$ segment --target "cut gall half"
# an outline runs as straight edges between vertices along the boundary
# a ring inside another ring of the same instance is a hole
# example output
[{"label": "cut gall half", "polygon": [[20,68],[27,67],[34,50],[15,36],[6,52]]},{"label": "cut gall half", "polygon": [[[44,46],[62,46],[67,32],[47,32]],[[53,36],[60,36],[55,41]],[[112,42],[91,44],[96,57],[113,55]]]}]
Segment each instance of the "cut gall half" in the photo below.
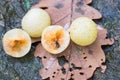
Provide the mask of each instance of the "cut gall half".
[{"label": "cut gall half", "polygon": [[57,25],[53,25],[51,26],[50,26],[46,28],[45,29],[42,34],[41,40],[42,44],[43,47],[49,52],[53,54],[57,54],[63,52],[68,46],[70,42],[70,39],[69,32],[65,30],[62,26]]},{"label": "cut gall half", "polygon": [[29,51],[31,47],[31,39],[27,32],[26,32],[21,29],[13,29],[5,33],[4,37],[3,35],[3,41],[2,39],[3,44],[3,48],[7,54],[13,57],[21,57],[27,54]]}]

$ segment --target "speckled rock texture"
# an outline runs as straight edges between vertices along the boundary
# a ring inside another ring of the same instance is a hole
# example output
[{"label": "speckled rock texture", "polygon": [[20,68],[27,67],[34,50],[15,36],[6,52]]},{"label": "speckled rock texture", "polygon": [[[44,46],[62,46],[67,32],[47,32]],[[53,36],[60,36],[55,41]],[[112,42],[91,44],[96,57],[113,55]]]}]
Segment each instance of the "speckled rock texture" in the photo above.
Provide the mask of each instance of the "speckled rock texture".
[{"label": "speckled rock texture", "polygon": [[[41,80],[41,78],[39,74],[39,69],[40,69],[42,65],[41,60],[40,58],[35,58],[34,55],[34,51],[37,43],[33,44],[31,51],[25,56],[21,58],[17,59],[6,55],[2,47],[2,38],[4,33],[9,30],[13,28],[21,28],[21,20],[24,15],[30,7],[38,2],[40,0],[0,0],[0,80]],[[113,38],[115,39],[115,43],[111,46],[103,46],[103,48],[105,52],[106,57],[106,61],[107,69],[105,73],[101,73],[99,68],[96,70],[92,78],[88,80],[120,80],[120,41],[120,0],[93,0],[92,4],[89,4],[101,12],[103,16],[103,18],[99,20],[95,20],[96,22],[97,23],[104,26],[108,31],[108,36],[109,38]]]}]

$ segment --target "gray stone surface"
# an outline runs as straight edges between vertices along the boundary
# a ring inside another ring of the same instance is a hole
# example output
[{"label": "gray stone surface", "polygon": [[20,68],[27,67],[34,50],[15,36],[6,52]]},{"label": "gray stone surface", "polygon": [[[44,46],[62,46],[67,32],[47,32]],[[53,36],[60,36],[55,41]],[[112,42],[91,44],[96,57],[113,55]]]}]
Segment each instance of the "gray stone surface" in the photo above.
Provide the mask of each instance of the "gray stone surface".
[{"label": "gray stone surface", "polygon": [[5,53],[2,47],[2,40],[1,40],[4,33],[9,30],[13,28],[21,28],[21,20],[26,11],[30,8],[30,5],[34,4],[39,0],[0,0],[0,80],[39,80],[42,78],[39,75],[39,70],[41,66],[40,58],[35,58],[33,52],[34,54],[35,46],[36,45],[32,46],[32,47],[31,51],[25,56],[21,58],[17,59],[9,56],[5,54]]},{"label": "gray stone surface", "polygon": [[[35,48],[36,44],[33,44],[31,51],[25,56],[19,59],[13,58],[5,54],[2,47],[2,37],[5,32],[13,28],[21,28],[21,24],[20,23],[22,18],[25,13],[30,7],[32,5],[38,2],[40,0],[0,0],[0,80],[41,80],[41,78],[38,73],[38,72],[42,65],[40,58],[35,58],[33,53],[34,53]],[[92,78],[88,80],[120,80],[120,41],[120,0],[93,0],[93,3],[91,4],[90,5],[97,9],[102,13],[103,17],[103,18],[99,20],[94,20],[99,24],[104,25],[104,28],[108,29],[108,37],[110,38],[114,38],[115,40],[115,41],[114,45],[110,46],[103,46],[103,48],[105,52],[106,57],[106,61],[107,69],[105,73],[101,73],[99,68],[96,70]]]},{"label": "gray stone surface", "polygon": [[115,39],[115,43],[111,46],[104,46],[103,48],[105,52],[106,57],[106,61],[107,69],[105,73],[101,73],[100,70],[101,69],[98,69],[96,70],[94,76],[89,80],[120,80],[120,66],[119,68],[120,64],[120,0],[93,0],[92,6],[93,6],[97,9],[102,13],[103,17],[101,20],[99,20],[95,21],[99,24],[100,24],[104,25],[104,29],[105,27],[108,31],[108,36],[109,38],[113,38]]}]

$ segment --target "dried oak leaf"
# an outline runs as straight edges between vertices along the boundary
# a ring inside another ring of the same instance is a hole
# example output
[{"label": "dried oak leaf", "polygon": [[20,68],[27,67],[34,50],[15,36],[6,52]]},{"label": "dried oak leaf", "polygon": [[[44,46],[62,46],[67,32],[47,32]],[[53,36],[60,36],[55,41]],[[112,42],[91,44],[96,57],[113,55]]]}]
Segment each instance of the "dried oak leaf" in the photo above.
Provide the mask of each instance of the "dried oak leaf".
[{"label": "dried oak leaf", "polygon": [[[97,67],[101,67],[103,72],[105,71],[106,67],[104,64],[105,60],[105,56],[103,51],[101,47],[103,45],[110,45],[114,43],[114,40],[112,39],[107,39],[106,36],[107,32],[105,29],[98,27],[98,36],[96,42],[95,42],[91,45],[86,47],[82,47],[78,46],[71,41],[71,43],[67,49],[63,52],[62,53],[57,55],[53,55],[49,53],[42,47],[41,43],[36,47],[35,56],[36,57],[40,57],[42,61],[43,65],[43,67],[44,68],[40,69],[40,74],[42,78],[42,79],[49,80],[86,80],[92,76]],[[80,16],[85,16],[89,17],[93,19],[97,19],[101,18],[101,14],[98,11],[91,7],[86,4],[88,4],[92,2],[92,0],[54,0],[55,1],[47,0],[40,0],[40,3],[34,6],[35,7],[40,7],[46,9],[50,15],[52,19],[52,24],[58,24],[66,27],[66,24],[70,25],[71,21]]]},{"label": "dried oak leaf", "polygon": [[[104,66],[105,60],[105,55],[101,47],[103,45],[111,45],[115,42],[114,41],[113,39],[107,39],[106,37],[107,31],[105,29],[98,27],[98,36],[96,41],[91,45],[86,47],[82,47],[78,46],[71,41],[71,43],[67,49],[63,52],[62,53],[57,55],[53,55],[49,53],[42,47],[41,42],[37,47],[35,53],[35,57],[40,57],[42,59],[43,67],[44,68],[40,69],[40,74],[42,77],[42,79],[55,80],[86,80],[92,76],[97,67],[101,67],[102,68],[102,72],[104,72],[106,68],[105,64]],[[62,61],[62,66],[61,64]]]},{"label": "dried oak leaf", "polygon": [[70,1],[66,0],[40,0],[40,1],[37,5],[33,6],[33,8],[38,7],[45,9],[50,15],[51,16],[52,24],[58,24],[62,26],[65,26],[66,24],[70,24],[71,22],[72,21],[76,18],[81,16],[85,16],[90,18],[93,19],[98,19],[102,17],[101,13],[95,9],[87,5],[88,4],[92,2],[92,0],[68,0]]}]

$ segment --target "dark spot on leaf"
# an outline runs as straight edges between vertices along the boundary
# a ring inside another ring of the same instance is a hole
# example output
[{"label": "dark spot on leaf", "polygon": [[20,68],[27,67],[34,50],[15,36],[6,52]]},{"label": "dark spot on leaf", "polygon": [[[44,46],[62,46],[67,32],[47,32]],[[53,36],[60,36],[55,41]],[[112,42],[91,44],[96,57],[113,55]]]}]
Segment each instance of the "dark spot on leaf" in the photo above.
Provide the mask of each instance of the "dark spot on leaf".
[{"label": "dark spot on leaf", "polygon": [[63,65],[69,61],[67,60],[66,60],[65,56],[60,56],[62,57],[58,57],[58,62],[60,66],[65,66]]},{"label": "dark spot on leaf", "polygon": [[63,66],[62,69],[61,69],[63,74],[66,74],[66,70]]},{"label": "dark spot on leaf", "polygon": [[52,73],[55,74],[57,72]]},{"label": "dark spot on leaf", "polygon": [[100,60],[103,61],[103,59]]},{"label": "dark spot on leaf", "polygon": [[87,52],[92,55],[94,53],[92,52],[94,51],[90,50]]},{"label": "dark spot on leaf", "polygon": [[108,36],[106,36],[106,39],[108,39]]},{"label": "dark spot on leaf", "polygon": [[44,10],[49,8],[47,7],[41,7],[41,9],[45,9]]},{"label": "dark spot on leaf", "polygon": [[89,68],[92,68],[92,65],[89,65]]},{"label": "dark spot on leaf", "polygon": [[81,67],[74,67],[74,69],[82,70],[81,69],[83,68]]},{"label": "dark spot on leaf", "polygon": [[81,67],[76,67],[75,64],[71,63],[72,68],[75,69],[81,70],[83,68]]},{"label": "dark spot on leaf", "polygon": [[42,57],[45,59],[48,57],[44,56]]},{"label": "dark spot on leaf", "polygon": [[84,73],[82,72],[78,73],[81,75],[84,75]]},{"label": "dark spot on leaf", "polygon": [[103,62],[102,65],[105,65],[105,62]]},{"label": "dark spot on leaf", "polygon": [[71,73],[71,76],[73,76],[75,75]]},{"label": "dark spot on leaf", "polygon": [[69,78],[71,79],[67,79],[70,80],[75,80],[73,78]]},{"label": "dark spot on leaf", "polygon": [[55,76],[52,76],[53,79]]},{"label": "dark spot on leaf", "polygon": [[55,8],[59,9],[64,7],[64,4],[60,3],[56,3],[55,6]]},{"label": "dark spot on leaf", "polygon": [[50,77],[49,77],[45,79],[42,80],[50,80]]},{"label": "dark spot on leaf", "polygon": [[72,71],[74,70],[71,68],[69,68],[70,73]]},{"label": "dark spot on leaf", "polygon": [[86,56],[82,59],[87,59],[87,56]]}]

